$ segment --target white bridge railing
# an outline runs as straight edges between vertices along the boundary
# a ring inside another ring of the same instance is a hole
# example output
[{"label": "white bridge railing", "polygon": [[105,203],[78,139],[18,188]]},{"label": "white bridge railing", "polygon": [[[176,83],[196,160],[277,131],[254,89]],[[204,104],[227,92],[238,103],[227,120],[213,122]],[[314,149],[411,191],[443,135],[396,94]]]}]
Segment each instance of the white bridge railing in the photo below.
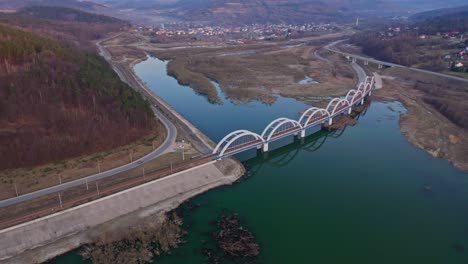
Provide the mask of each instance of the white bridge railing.
[{"label": "white bridge railing", "polygon": [[297,121],[292,119],[283,117],[274,120],[268,124],[261,134],[256,133],[248,130],[237,130],[230,133],[221,140],[211,154],[215,156],[214,159],[218,160],[254,148],[263,148],[263,152],[267,152],[269,143],[291,135],[298,136],[302,138],[305,137],[306,129],[322,124],[328,121],[328,125],[332,125],[334,117],[344,113],[351,114],[352,107],[358,104],[363,104],[366,97],[370,95],[375,86],[375,81],[374,77],[367,77],[365,82],[359,84],[357,89],[351,89],[344,98],[335,98],[330,101],[326,108],[322,108],[312,107],[306,110]]}]

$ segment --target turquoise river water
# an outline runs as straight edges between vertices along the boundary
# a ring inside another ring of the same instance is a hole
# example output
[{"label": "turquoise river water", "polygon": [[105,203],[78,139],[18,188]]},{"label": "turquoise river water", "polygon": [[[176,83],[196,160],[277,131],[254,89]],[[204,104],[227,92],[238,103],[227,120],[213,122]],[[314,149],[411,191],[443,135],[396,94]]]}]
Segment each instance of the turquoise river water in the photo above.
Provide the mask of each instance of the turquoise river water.
[{"label": "turquoise river water", "polygon": [[[225,213],[238,213],[243,224],[256,235],[261,247],[261,255],[251,263],[277,264],[295,263],[468,263],[468,175],[457,170],[444,160],[435,159],[408,143],[399,130],[399,116],[406,110],[399,102],[372,102],[367,111],[359,117],[358,124],[341,131],[331,133],[319,131],[302,140],[289,139],[269,146],[273,150],[266,155],[256,156],[255,150],[240,156],[249,171],[243,180],[232,186],[221,187],[194,198],[179,208],[184,217],[184,227],[188,232],[187,241],[168,255],[157,259],[157,264],[196,263],[209,263],[202,253],[204,248],[214,248],[214,243],[210,233],[216,230],[215,222]],[[166,63],[155,58],[151,58],[135,66],[135,71],[149,87],[216,142],[234,129],[247,129],[260,133],[269,122],[278,117],[299,118],[299,113],[309,106],[293,99],[279,97],[276,103],[270,106],[255,101],[243,104],[233,104],[219,91],[223,104],[210,104],[206,98],[197,94],[190,88],[179,85],[175,79],[166,75]],[[85,263],[75,251],[56,259],[52,263]],[[223,263],[243,263],[227,259]],[[191,210],[193,204],[201,205]]]}]

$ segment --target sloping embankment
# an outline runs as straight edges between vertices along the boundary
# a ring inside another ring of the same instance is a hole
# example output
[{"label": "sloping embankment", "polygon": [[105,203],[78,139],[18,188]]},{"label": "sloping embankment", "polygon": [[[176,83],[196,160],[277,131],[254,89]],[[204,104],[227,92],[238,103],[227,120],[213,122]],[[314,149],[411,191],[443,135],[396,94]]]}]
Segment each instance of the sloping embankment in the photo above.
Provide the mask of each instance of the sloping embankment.
[{"label": "sloping embankment", "polygon": [[164,213],[175,208],[185,201],[197,195],[219,186],[231,184],[241,177],[245,172],[243,166],[238,162],[231,158],[220,161],[208,163],[201,166],[141,185],[83,205],[0,231],[0,263],[35,263],[42,262],[74,249],[84,244],[93,242],[104,229],[114,228],[116,233],[121,228],[128,228],[140,219],[148,215]]}]

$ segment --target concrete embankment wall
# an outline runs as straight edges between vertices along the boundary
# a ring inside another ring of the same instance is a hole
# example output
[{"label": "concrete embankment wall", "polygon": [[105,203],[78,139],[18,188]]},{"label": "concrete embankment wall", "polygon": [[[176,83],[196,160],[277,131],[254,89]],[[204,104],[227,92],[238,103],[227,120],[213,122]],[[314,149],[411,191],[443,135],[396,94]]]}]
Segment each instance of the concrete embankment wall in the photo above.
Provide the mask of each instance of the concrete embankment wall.
[{"label": "concrete embankment wall", "polygon": [[[148,183],[121,192],[74,208],[0,231],[0,263],[39,263],[47,260],[76,248],[84,244],[93,242],[104,229],[127,217],[127,224],[131,225],[132,221],[128,222],[128,218],[135,220],[150,215],[169,211],[175,208],[184,201],[213,188],[232,183],[242,176],[245,172],[242,164],[232,159],[227,159],[214,163],[210,163]],[[119,228],[126,228],[122,224]]]}]

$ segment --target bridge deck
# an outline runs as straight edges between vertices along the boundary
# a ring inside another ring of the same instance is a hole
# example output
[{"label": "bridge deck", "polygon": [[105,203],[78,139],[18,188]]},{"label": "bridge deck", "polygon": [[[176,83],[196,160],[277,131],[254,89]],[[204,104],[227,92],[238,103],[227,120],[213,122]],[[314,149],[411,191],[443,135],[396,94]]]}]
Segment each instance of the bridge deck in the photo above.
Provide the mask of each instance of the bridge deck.
[{"label": "bridge deck", "polygon": [[[249,142],[232,147],[228,148],[222,155],[220,155],[221,151],[212,154],[208,157],[215,159],[220,159],[225,157],[234,155],[252,148],[269,143],[294,134],[300,133],[301,131],[323,123],[336,116],[340,115],[354,106],[360,103],[362,99],[369,95],[373,88],[374,84],[371,80],[368,84],[366,80],[365,86],[371,84],[371,88],[368,90],[364,89],[365,93],[356,97],[354,101],[350,104],[341,106],[331,115],[322,115],[314,118],[308,121],[307,124],[301,124],[284,130],[279,132],[274,133],[268,141],[266,138],[260,139],[256,139]],[[352,100],[352,97],[348,97],[347,100]]]}]

